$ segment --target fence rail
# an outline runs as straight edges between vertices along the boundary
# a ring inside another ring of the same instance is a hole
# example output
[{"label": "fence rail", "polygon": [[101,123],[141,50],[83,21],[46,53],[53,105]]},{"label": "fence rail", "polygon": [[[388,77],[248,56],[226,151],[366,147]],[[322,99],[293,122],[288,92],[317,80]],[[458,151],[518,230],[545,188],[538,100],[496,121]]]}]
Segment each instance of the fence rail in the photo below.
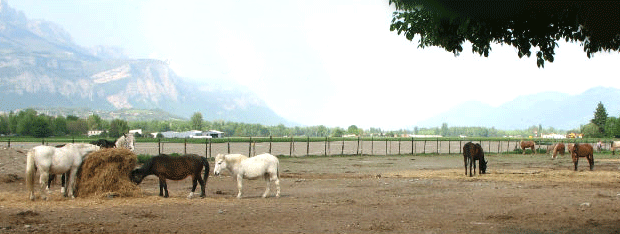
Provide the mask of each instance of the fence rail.
[{"label": "fence rail", "polygon": [[[514,152],[517,148],[519,139],[485,138],[470,139],[450,138],[337,138],[325,137],[321,138],[297,137],[271,137],[251,138],[190,139],[150,139],[146,140],[140,139],[135,143],[135,153],[153,155],[164,153],[195,154],[208,157],[212,157],[218,154],[237,153],[248,155],[254,155],[262,153],[270,153],[275,155],[298,156],[369,155],[453,154],[461,154],[463,145],[468,142],[480,143],[486,153],[505,153]],[[55,145],[74,142],[87,142],[93,139],[70,139],[65,141],[40,139],[40,141],[20,141],[21,139],[12,139],[2,138],[0,142],[0,147],[28,149],[38,145]],[[539,139],[535,140],[537,151],[541,149],[547,150],[547,146],[559,142],[569,143],[574,142],[594,144],[598,140],[590,139],[563,139],[559,140]],[[610,141],[606,140],[603,144],[603,149],[610,149]]]}]

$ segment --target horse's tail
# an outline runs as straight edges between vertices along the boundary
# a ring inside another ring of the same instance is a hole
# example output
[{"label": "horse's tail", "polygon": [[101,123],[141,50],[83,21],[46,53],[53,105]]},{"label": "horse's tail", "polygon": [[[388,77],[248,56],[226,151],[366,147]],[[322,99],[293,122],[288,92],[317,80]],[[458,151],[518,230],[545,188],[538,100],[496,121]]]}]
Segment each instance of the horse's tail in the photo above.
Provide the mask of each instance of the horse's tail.
[{"label": "horse's tail", "polygon": [[36,170],[36,168],[34,160],[34,149],[32,149],[27,152],[26,173],[25,171],[26,177],[26,183],[28,191],[31,193],[34,191],[34,178]]},{"label": "horse's tail", "polygon": [[202,160],[205,170],[203,177],[203,181],[204,181],[206,185],[206,183],[208,179],[210,171],[210,166],[208,162],[208,159],[205,157],[203,157]]}]

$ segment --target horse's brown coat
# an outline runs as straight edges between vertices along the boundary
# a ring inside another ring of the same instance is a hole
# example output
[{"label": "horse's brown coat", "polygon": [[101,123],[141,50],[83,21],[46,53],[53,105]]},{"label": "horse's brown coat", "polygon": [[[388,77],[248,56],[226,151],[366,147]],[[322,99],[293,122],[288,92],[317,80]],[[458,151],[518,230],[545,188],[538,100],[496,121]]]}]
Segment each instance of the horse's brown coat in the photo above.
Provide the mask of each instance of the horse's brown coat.
[{"label": "horse's brown coat", "polygon": [[535,153],[535,143],[532,141],[521,141],[520,144],[520,146],[523,152],[524,155],[525,153],[525,149],[530,148],[531,148],[531,149],[534,155]]},{"label": "horse's brown coat", "polygon": [[574,170],[577,171],[577,169],[579,157],[585,157],[588,161],[590,166],[590,170],[593,170],[594,163],[593,156],[593,148],[590,144],[584,143],[575,143],[572,151],[571,152],[572,159],[574,163]]},{"label": "horse's brown coat", "polygon": [[552,158],[554,158],[554,160],[559,152],[562,156],[564,156],[565,150],[565,146],[564,144],[560,142],[561,143],[556,144],[554,148],[553,149],[553,153]]}]

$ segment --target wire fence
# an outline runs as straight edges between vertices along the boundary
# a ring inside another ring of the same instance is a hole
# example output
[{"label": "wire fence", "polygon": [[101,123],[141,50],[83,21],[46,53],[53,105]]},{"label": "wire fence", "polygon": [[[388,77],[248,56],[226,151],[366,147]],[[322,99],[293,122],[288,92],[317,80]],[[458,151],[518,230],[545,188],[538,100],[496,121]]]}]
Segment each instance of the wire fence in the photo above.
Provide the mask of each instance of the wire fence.
[{"label": "wire fence", "polygon": [[[478,139],[474,140],[462,139],[446,139],[438,138],[430,139],[408,138],[287,138],[270,138],[240,138],[206,139],[201,140],[191,139],[151,139],[147,141],[138,140],[135,144],[135,153],[150,155],[179,153],[177,154],[195,154],[208,157],[213,157],[218,154],[237,153],[247,155],[254,155],[264,153],[269,153],[281,156],[324,156],[347,155],[408,155],[431,154],[461,154],[463,145],[468,142],[480,143],[485,153],[519,153],[523,151],[518,147],[519,139]],[[48,141],[44,140],[31,142],[8,139],[1,139],[0,147],[28,149],[38,145],[57,145],[67,143],[85,143],[92,139],[71,140],[66,142],[60,141]],[[551,140],[536,140],[536,152],[546,152],[548,146],[561,142],[568,143],[572,142],[589,143],[594,145],[596,141],[584,139],[577,141],[573,139]],[[603,143],[602,149],[610,149],[611,145],[610,140]]]}]

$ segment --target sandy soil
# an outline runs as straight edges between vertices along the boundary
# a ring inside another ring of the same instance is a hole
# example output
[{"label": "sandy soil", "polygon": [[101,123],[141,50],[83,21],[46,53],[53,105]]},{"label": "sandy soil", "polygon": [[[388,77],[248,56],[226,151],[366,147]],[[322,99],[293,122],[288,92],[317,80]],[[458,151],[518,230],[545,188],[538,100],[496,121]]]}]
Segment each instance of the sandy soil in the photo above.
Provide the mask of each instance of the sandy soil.
[{"label": "sandy soil", "polygon": [[420,156],[388,156],[281,158],[282,198],[259,198],[265,187],[264,181],[249,181],[245,183],[243,199],[235,199],[236,187],[228,174],[219,177],[210,176],[207,186],[207,199],[186,199],[192,183],[188,180],[168,182],[171,198],[158,197],[157,178],[150,176],[140,186],[146,195],[136,198],[86,198],[66,199],[59,195],[59,186],[54,184],[52,200],[29,202],[23,178],[25,160],[23,154],[12,149],[0,150],[0,232],[67,232],[71,233],[114,232],[146,233],[157,232],[259,233],[590,233],[620,233],[620,160],[609,156],[595,155],[595,171],[587,171],[587,161],[581,159],[579,171],[573,172],[570,158],[565,156],[555,160],[546,155],[488,155],[489,174],[471,177],[464,176],[462,155]]}]

